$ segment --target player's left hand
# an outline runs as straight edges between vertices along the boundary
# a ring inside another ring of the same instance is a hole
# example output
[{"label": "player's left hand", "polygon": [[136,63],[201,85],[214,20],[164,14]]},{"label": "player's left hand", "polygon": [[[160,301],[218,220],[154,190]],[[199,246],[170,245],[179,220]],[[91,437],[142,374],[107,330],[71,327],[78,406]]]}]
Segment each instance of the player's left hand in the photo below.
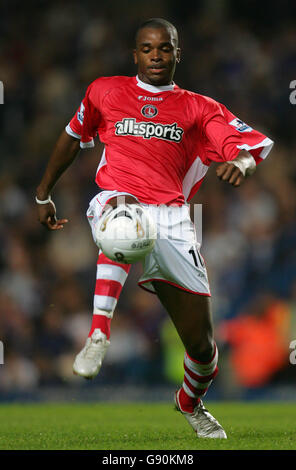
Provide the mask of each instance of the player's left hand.
[{"label": "player's left hand", "polygon": [[243,174],[238,167],[231,163],[226,162],[221,164],[216,168],[216,174],[219,179],[228,183],[236,187],[240,186],[244,180],[245,178]]}]

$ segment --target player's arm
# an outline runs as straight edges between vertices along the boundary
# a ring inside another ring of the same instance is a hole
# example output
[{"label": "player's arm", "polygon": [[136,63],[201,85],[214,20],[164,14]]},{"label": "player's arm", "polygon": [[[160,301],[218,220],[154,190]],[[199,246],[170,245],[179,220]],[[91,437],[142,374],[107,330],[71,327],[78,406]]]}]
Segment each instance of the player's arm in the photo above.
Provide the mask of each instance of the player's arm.
[{"label": "player's arm", "polygon": [[55,206],[50,197],[51,191],[60,177],[71,164],[77,155],[80,149],[94,147],[94,138],[97,133],[100,117],[99,110],[94,106],[90,97],[95,81],[87,89],[86,93],[79,107],[69,123],[61,134],[55,146],[42,179],[37,189],[36,200],[38,207],[39,221],[50,230],[57,230],[63,228],[63,224],[67,222],[67,219],[57,220]]},{"label": "player's arm", "polygon": [[63,228],[63,225],[69,221],[66,219],[57,219],[55,206],[50,196],[52,189],[60,177],[71,164],[79,153],[80,145],[79,140],[67,134],[64,130],[57,141],[46,168],[44,174],[36,191],[36,198],[39,221],[50,230],[57,230]]},{"label": "player's arm", "polygon": [[223,105],[211,99],[207,98],[204,105],[202,120],[204,134],[206,135],[210,149],[209,155],[211,160],[216,161],[220,163],[216,170],[218,178],[236,187],[240,185],[247,177],[255,172],[257,164],[267,156],[273,146],[273,142],[263,134],[252,128],[236,117]]},{"label": "player's arm", "polygon": [[216,169],[216,174],[218,178],[233,185],[233,186],[237,187],[241,185],[245,178],[253,174],[256,170],[256,163],[254,158],[249,152],[245,150],[241,150],[238,155],[234,160],[225,162],[219,165]]}]

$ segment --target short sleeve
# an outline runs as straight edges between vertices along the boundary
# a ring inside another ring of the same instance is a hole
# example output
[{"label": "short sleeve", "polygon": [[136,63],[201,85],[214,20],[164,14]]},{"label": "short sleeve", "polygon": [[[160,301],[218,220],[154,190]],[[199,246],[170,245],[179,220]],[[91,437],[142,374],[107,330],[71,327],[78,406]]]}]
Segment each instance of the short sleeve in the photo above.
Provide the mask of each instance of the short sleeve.
[{"label": "short sleeve", "polygon": [[94,105],[92,98],[92,89],[93,83],[88,88],[84,97],[78,109],[69,123],[66,127],[66,132],[70,135],[80,140],[80,147],[85,148],[94,147],[94,139],[97,134],[100,121],[100,112],[97,106]]}]

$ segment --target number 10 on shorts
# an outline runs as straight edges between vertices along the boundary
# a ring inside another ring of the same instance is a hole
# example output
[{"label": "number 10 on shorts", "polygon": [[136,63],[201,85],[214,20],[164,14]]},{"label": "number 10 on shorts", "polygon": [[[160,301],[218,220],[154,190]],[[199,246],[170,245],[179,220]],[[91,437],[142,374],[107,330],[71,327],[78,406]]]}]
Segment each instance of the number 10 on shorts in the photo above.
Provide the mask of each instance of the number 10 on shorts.
[{"label": "number 10 on shorts", "polygon": [[204,268],[204,262],[200,254],[198,249],[196,247],[193,247],[189,250],[189,254],[192,256],[195,266],[199,268]]}]

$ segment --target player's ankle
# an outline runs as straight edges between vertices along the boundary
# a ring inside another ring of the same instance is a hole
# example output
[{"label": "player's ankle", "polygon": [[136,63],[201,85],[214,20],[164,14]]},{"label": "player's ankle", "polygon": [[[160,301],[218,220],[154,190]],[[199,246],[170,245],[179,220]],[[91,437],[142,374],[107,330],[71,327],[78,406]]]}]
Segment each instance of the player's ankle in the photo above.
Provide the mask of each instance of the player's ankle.
[{"label": "player's ankle", "polygon": [[181,408],[181,411],[188,413],[192,413],[194,410],[199,401],[199,398],[194,398],[189,396],[182,387],[179,391],[178,396],[179,403]]},{"label": "player's ankle", "polygon": [[104,333],[109,341],[110,337],[111,319],[106,317],[107,316],[95,315],[92,324],[88,337],[92,337],[91,336],[95,329],[100,329],[102,333]]}]

